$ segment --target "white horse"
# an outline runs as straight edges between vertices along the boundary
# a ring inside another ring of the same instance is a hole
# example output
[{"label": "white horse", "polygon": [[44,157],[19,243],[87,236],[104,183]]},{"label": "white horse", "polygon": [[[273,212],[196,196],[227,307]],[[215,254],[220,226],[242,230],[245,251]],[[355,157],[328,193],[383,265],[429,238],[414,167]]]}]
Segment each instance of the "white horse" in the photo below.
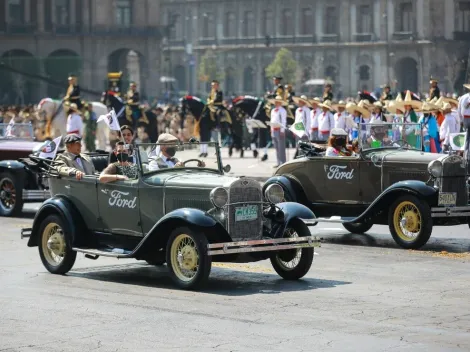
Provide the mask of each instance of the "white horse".
[{"label": "white horse", "polygon": [[[67,117],[64,108],[60,108],[62,103],[60,100],[54,100],[50,98],[45,98],[40,101],[36,110],[36,115],[39,121],[47,121],[52,119],[50,129],[50,137],[54,138],[60,135],[66,135],[66,129]],[[97,149],[105,150],[109,149],[109,129],[103,121],[97,124],[96,134],[97,144]],[[108,110],[106,106],[100,102],[91,102],[94,111],[97,117],[107,114]]]}]

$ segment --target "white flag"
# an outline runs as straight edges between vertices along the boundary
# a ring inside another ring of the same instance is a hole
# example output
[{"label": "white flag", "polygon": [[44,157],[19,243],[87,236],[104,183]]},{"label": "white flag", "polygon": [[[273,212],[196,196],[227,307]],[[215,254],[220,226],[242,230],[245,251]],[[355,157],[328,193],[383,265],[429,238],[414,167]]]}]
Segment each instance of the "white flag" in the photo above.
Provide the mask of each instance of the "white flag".
[{"label": "white flag", "polygon": [[456,150],[463,151],[464,149],[465,144],[466,134],[465,132],[461,133],[453,133],[448,136],[451,138],[449,138],[452,149],[452,150]]},{"label": "white flag", "polygon": [[108,114],[99,116],[97,123],[101,122],[99,121],[104,121],[108,126],[111,130],[118,131],[120,131],[120,126],[115,112],[113,108]]},{"label": "white flag", "polygon": [[15,121],[14,117],[12,117],[6,129],[5,133],[5,137],[14,137],[13,132],[13,127],[15,123]]},{"label": "white flag", "polygon": [[304,122],[296,122],[298,123],[294,123],[289,129],[296,135],[300,138],[301,138],[306,135],[305,127],[303,123]]},{"label": "white flag", "polygon": [[42,148],[40,153],[39,156],[41,158],[50,158],[54,159],[57,153],[57,151],[61,142],[62,136],[60,136],[51,141]]}]

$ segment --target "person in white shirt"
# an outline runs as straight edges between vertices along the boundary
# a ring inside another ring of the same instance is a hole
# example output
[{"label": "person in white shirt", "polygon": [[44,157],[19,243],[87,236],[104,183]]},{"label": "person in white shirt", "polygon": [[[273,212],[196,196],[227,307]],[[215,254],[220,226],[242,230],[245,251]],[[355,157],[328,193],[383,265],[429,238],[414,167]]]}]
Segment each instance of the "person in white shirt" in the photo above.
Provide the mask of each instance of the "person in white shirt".
[{"label": "person in white shirt", "polygon": [[384,122],[385,119],[383,115],[383,104],[379,101],[373,103],[372,112],[372,114],[370,122],[372,124],[378,121],[383,122]]},{"label": "person in white shirt", "polygon": [[337,104],[333,104],[333,108],[336,112],[337,111],[334,115],[334,128],[336,128],[346,130],[347,126],[346,122],[347,118],[347,115],[345,110],[346,106],[345,102],[341,100]]},{"label": "person in white shirt", "polygon": [[301,122],[304,126],[305,132],[303,136],[297,137],[297,139],[309,139],[310,125],[310,114],[311,112],[309,108],[311,105],[308,100],[308,98],[304,95],[298,97],[293,97],[293,100],[298,107],[295,113],[295,119],[294,124]]},{"label": "person in white shirt", "polygon": [[287,113],[284,107],[288,103],[280,96],[276,96],[276,98],[268,101],[276,106],[271,110],[271,117],[270,121],[271,125],[271,135],[274,146],[276,150],[277,160],[277,164],[273,167],[277,167],[281,165],[286,162],[286,146],[285,133],[287,121]]},{"label": "person in white shirt", "polygon": [[322,111],[319,105],[321,102],[320,98],[317,97],[309,101],[312,107],[312,109],[310,113],[310,126],[309,137],[311,141],[316,140],[318,132],[318,128],[314,128],[314,122],[317,118],[317,117]]},{"label": "person in white shirt", "polygon": [[69,115],[67,119],[66,129],[66,133],[69,134],[77,134],[81,139],[82,135],[84,126],[83,121],[78,111],[78,107],[75,103],[71,103],[69,109]]},{"label": "person in white shirt", "polygon": [[313,122],[313,130],[317,129],[318,133],[318,140],[323,141],[327,141],[330,135],[330,131],[334,128],[335,124],[334,117],[331,111],[332,109],[332,105],[330,100],[326,100],[325,102],[319,105],[323,112],[317,115]]},{"label": "person in white shirt", "polygon": [[460,128],[459,124],[457,120],[452,112],[452,106],[448,103],[444,103],[442,109],[444,116],[444,120],[440,126],[439,135],[440,141],[442,145],[443,150],[448,150],[450,143],[450,134],[459,132]]},{"label": "person in white shirt", "polygon": [[[466,137],[464,149],[464,156],[468,161],[470,158],[470,130],[469,132],[470,124],[470,93],[466,93],[466,94],[460,97],[457,111],[458,113],[458,117],[467,133],[466,132]],[[470,84],[464,84],[464,87],[470,91]]]},{"label": "person in white shirt", "polygon": [[347,150],[346,147],[348,134],[344,129],[336,128],[331,129],[331,135],[328,141],[328,146],[325,153],[325,157],[334,157],[347,156],[351,156],[352,153]]}]

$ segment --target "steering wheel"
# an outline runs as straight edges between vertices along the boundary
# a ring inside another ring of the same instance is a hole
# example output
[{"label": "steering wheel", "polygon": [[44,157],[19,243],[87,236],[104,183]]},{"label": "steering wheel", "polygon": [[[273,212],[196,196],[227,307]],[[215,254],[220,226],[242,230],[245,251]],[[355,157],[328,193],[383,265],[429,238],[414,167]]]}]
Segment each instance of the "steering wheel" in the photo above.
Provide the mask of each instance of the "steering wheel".
[{"label": "steering wheel", "polygon": [[204,164],[205,164],[202,160],[198,159],[194,159],[196,158],[192,159],[189,159],[183,162],[182,161],[183,166],[186,166],[186,163],[192,162],[196,162],[198,163],[198,167],[200,167]]},{"label": "steering wheel", "polygon": [[392,145],[394,144],[398,144],[400,148],[401,147],[405,147],[407,146],[411,147],[409,143],[406,140],[400,139],[396,141],[392,141]]}]

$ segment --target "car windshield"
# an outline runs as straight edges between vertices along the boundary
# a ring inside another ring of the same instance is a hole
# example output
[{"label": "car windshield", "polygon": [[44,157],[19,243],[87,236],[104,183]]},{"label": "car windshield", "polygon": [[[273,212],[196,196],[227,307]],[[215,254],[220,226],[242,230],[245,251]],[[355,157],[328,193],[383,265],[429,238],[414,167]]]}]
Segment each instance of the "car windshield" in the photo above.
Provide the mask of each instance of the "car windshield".
[{"label": "car windshield", "polygon": [[0,139],[13,139],[17,138],[33,140],[33,128],[31,124],[27,124],[17,123],[11,125],[6,123],[0,123]]},{"label": "car windshield", "polygon": [[174,168],[198,168],[203,170],[220,171],[221,167],[220,155],[215,143],[170,143],[160,144],[156,143],[150,144],[138,144],[137,147],[142,170],[144,174],[162,171]]},{"label": "car windshield", "polygon": [[358,140],[360,149],[364,151],[372,149],[383,148],[401,148],[422,150],[423,142],[423,133],[421,124],[415,123],[398,123],[384,122],[382,123],[375,123],[359,124]]}]

